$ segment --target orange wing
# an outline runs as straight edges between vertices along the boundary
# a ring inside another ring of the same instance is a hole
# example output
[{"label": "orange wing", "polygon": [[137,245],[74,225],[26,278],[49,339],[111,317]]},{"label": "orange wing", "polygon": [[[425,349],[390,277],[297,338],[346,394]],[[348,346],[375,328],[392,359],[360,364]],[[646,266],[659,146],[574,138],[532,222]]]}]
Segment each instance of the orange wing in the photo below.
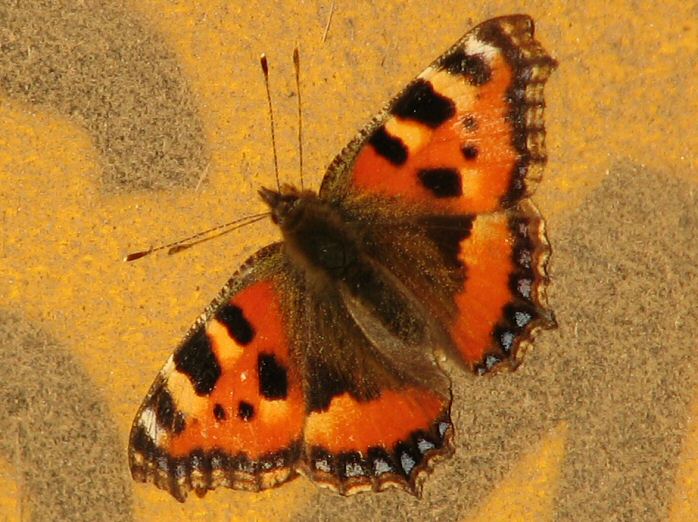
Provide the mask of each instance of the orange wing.
[{"label": "orange wing", "polygon": [[[534,37],[533,21],[525,14],[491,19],[473,29],[428,68],[387,106],[333,162],[323,182],[320,195],[347,208],[347,214],[364,221],[376,243],[385,249],[381,256],[394,264],[388,267],[434,309],[444,308],[435,320],[445,322],[457,356],[469,367],[481,373],[505,359],[516,364],[519,347],[527,343],[536,327],[550,327],[556,323],[545,302],[546,266],[549,250],[542,219],[528,197],[540,177],[546,160],[543,115],[543,87],[555,64]],[[423,236],[409,235],[401,241],[401,230],[412,226],[422,228]],[[435,264],[450,271],[446,277],[429,266]],[[420,252],[414,240],[433,242]]]},{"label": "orange wing", "polygon": [[[302,353],[307,417],[304,429],[304,448],[299,470],[317,483],[345,495],[368,490],[379,491],[394,485],[416,495],[420,495],[422,479],[430,472],[435,460],[452,452],[451,438],[453,429],[450,417],[450,382],[434,360],[430,345],[419,335],[407,335],[402,328],[384,329],[357,313],[357,303],[348,304],[349,298],[338,287],[344,283],[337,282],[337,287],[325,288],[321,294],[307,292],[299,309],[302,317],[295,327],[299,348]],[[389,319],[392,326],[403,325],[415,316],[405,310],[394,309]]]},{"label": "orange wing", "polygon": [[288,323],[281,304],[285,296],[280,249],[278,243],[262,251],[233,278],[219,300],[194,327],[161,371],[139,411],[133,424],[130,440],[130,467],[135,480],[154,483],[182,502],[192,488],[199,496],[219,486],[250,490],[260,490],[275,486],[295,476],[295,465],[301,454],[305,410],[300,373],[291,356]]},{"label": "orange wing", "polygon": [[476,27],[427,69],[387,106],[333,162],[323,183],[321,194],[330,199],[354,198],[358,196],[397,197],[402,202],[440,212],[471,214],[489,212],[511,205],[531,191],[532,183],[539,179],[546,159],[543,123],[543,86],[555,64],[533,37],[533,21],[527,16],[520,15],[492,19]]},{"label": "orange wing", "polygon": [[547,309],[545,291],[547,283],[546,266],[550,251],[545,235],[543,221],[534,205],[526,199],[517,206],[500,212],[475,216],[469,236],[460,243],[458,256],[466,272],[463,285],[455,294],[456,313],[449,327],[457,351],[464,362],[480,374],[505,361],[514,367],[520,362],[523,351],[537,328],[550,328],[556,325],[552,312]]},{"label": "orange wing", "polygon": [[383,389],[378,397],[361,401],[347,393],[334,397],[326,410],[311,412],[307,420],[305,430],[305,455],[302,471],[312,479],[345,495],[371,490],[380,491],[392,486],[401,488],[415,495],[421,495],[421,482],[431,470],[433,462],[452,453],[452,426],[450,418],[450,399],[424,388],[406,386],[399,390]]},{"label": "orange wing", "polygon": [[[279,243],[261,251],[237,273],[164,366],[138,412],[131,430],[129,460],[134,479],[153,483],[183,502],[192,489],[200,496],[218,487],[256,491],[277,486],[301,473],[344,494],[397,485],[417,495],[434,459],[451,453],[450,394],[439,387],[405,383],[387,367],[377,371],[360,365],[375,356],[370,344],[338,310],[326,310],[332,319],[321,328],[322,319],[313,311],[298,316],[298,304],[316,297],[302,292],[303,280],[290,266]],[[342,363],[352,360],[351,369]]]}]

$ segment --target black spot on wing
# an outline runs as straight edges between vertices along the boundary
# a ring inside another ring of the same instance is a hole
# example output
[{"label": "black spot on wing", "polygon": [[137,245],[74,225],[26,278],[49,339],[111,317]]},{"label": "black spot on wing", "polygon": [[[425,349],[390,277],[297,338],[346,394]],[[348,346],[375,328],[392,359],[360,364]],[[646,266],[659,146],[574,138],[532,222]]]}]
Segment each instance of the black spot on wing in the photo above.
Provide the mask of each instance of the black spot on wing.
[{"label": "black spot on wing", "polygon": [[463,49],[459,49],[444,59],[441,65],[451,74],[464,76],[472,85],[478,86],[483,85],[491,80],[492,70],[482,56],[466,54]]},{"label": "black spot on wing", "polygon": [[213,412],[215,419],[219,421],[223,421],[226,420],[227,416],[226,412],[224,408],[221,404],[217,403],[216,403],[214,407]]},{"label": "black spot on wing", "polygon": [[238,405],[238,409],[237,414],[238,418],[244,421],[248,421],[252,419],[255,413],[254,406],[246,401],[240,401]]},{"label": "black spot on wing", "polygon": [[458,197],[463,195],[462,184],[462,179],[460,173],[457,169],[445,168],[436,168],[434,169],[424,169],[419,171],[417,175],[420,182],[423,186],[429,190],[438,198]]},{"label": "black spot on wing", "polygon": [[461,151],[465,159],[471,161],[475,160],[479,156],[479,151],[477,147],[473,145],[466,145],[461,148]]},{"label": "black spot on wing", "polygon": [[156,453],[158,449],[153,441],[141,425],[136,425],[133,429],[130,435],[130,447],[136,451],[148,455]]},{"label": "black spot on wing", "polygon": [[387,133],[384,126],[380,126],[370,137],[369,142],[373,147],[377,154],[383,157],[392,164],[396,166],[402,165],[406,162],[408,155],[408,151],[402,140]]},{"label": "black spot on wing", "polygon": [[416,79],[396,101],[392,107],[391,112],[398,117],[417,121],[431,128],[436,128],[447,120],[454,116],[455,112],[455,105],[451,100],[435,92],[432,85],[428,82],[422,79]]},{"label": "black spot on wing", "polygon": [[221,374],[221,368],[215,354],[213,353],[210,341],[204,329],[200,328],[187,340],[174,355],[174,361],[177,370],[185,374],[190,380],[197,394],[201,396],[210,394],[214,388]]},{"label": "black spot on wing", "polygon": [[243,310],[238,306],[230,304],[225,304],[216,314],[215,319],[225,326],[231,338],[241,345],[248,345],[253,339],[255,334],[255,330],[243,314]]},{"label": "black spot on wing", "polygon": [[258,357],[258,364],[259,386],[260,394],[265,398],[270,400],[279,399],[286,399],[288,392],[288,378],[286,368],[277,361],[275,355],[271,354],[261,353]]},{"label": "black spot on wing", "polygon": [[185,422],[183,414],[177,410],[171,395],[164,386],[157,391],[152,400],[157,421],[161,427],[176,434],[181,433],[185,427]]}]

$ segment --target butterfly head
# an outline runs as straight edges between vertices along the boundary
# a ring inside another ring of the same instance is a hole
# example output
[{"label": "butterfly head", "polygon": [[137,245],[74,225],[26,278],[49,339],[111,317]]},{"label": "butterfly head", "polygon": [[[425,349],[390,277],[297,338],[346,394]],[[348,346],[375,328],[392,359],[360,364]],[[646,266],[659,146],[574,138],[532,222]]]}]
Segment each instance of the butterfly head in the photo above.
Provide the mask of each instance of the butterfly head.
[{"label": "butterfly head", "polygon": [[314,194],[308,191],[302,192],[292,185],[283,184],[278,191],[262,187],[259,191],[259,194],[262,199],[269,207],[271,211],[271,217],[273,222],[283,228],[288,227],[299,215],[303,206],[301,202]]}]

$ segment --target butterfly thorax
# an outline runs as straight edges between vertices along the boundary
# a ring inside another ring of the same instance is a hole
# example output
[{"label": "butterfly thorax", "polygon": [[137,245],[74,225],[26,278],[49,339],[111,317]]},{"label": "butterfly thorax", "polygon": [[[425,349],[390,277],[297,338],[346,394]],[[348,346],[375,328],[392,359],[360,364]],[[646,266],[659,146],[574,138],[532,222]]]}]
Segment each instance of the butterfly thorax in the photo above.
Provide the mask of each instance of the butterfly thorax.
[{"label": "butterfly thorax", "polygon": [[267,189],[260,190],[261,197],[270,207],[272,221],[280,227],[287,253],[293,262],[314,276],[324,276],[334,279],[345,279],[351,275],[360,259],[359,244],[359,234],[355,225],[347,221],[338,208],[311,191],[301,191],[289,185],[284,185],[279,192]]},{"label": "butterfly thorax", "polygon": [[358,220],[348,218],[342,208],[310,191],[299,191],[292,187],[285,186],[278,192],[262,188],[260,195],[270,205],[272,219],[281,229],[284,239],[284,248],[290,262],[303,274],[306,287],[318,302],[326,303],[337,297],[343,304],[347,311],[367,336],[378,335],[412,345],[422,344],[428,336],[427,313],[420,305],[417,298],[372,254],[368,239],[365,235],[367,225]]}]

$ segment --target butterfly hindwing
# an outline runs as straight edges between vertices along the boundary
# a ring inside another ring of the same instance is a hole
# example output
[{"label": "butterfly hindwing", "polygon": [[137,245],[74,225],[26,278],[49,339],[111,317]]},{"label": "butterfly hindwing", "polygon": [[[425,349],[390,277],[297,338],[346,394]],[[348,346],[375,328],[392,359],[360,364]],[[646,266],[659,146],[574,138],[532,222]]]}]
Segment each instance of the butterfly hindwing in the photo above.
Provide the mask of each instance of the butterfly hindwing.
[{"label": "butterfly hindwing", "polygon": [[260,490],[275,486],[295,476],[295,465],[301,454],[302,436],[305,412],[300,371],[292,358],[288,321],[281,302],[286,299],[283,257],[278,243],[261,251],[235,276],[206,314],[193,328],[157,377],[136,418],[131,432],[130,461],[133,477],[145,482],[153,482],[182,501],[191,488],[200,494],[220,486],[251,490]]},{"label": "butterfly hindwing", "polygon": [[473,221],[469,236],[461,242],[459,252],[466,274],[463,287],[453,295],[457,310],[450,328],[455,347],[463,362],[480,374],[504,362],[514,368],[520,361],[523,347],[527,345],[536,327],[549,328],[556,324],[553,315],[547,308],[545,289],[547,282],[546,265],[550,250],[545,235],[544,224],[535,206],[529,200],[523,200],[518,205],[496,213],[477,215]]},{"label": "butterfly hindwing", "polygon": [[453,449],[451,445],[452,426],[449,414],[450,400],[424,388],[406,387],[397,390],[383,389],[378,397],[362,401],[345,394],[336,397],[325,411],[312,412],[307,421],[305,433],[305,475],[344,494],[369,490],[380,491],[390,486],[397,486],[419,496],[421,489],[421,481],[430,470],[434,460],[452,453]]},{"label": "butterfly hindwing", "polygon": [[449,381],[435,363],[430,344],[422,344],[423,338],[398,326],[409,321],[409,310],[396,311],[389,321],[398,327],[383,329],[379,324],[367,325],[370,320],[351,308],[359,305],[347,303],[352,298],[343,295],[341,290],[330,289],[321,297],[309,295],[303,313],[308,328],[297,327],[303,341],[307,418],[304,433],[304,455],[301,471],[315,481],[345,495],[366,490],[379,491],[394,485],[417,495],[421,490],[421,481],[430,470],[435,460],[452,452],[450,410],[451,398]]}]

